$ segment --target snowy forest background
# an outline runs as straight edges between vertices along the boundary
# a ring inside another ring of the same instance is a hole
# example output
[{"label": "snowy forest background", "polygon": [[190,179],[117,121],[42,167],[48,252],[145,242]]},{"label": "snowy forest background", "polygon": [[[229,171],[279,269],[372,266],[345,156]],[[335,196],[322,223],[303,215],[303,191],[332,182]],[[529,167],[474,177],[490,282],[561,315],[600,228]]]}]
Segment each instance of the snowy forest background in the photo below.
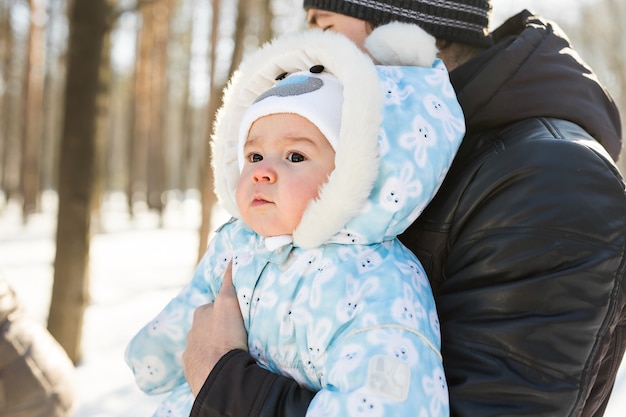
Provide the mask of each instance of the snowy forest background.
[{"label": "snowy forest background", "polygon": [[[303,28],[304,18],[300,0],[0,0],[0,274],[10,282],[32,315],[49,328],[76,364],[80,400],[75,417],[150,416],[159,400],[142,394],[134,385],[132,376],[123,361],[123,350],[130,337],[165,304],[187,280],[214,227],[225,219],[210,190],[208,134],[224,83],[245,54],[275,35]],[[559,22],[580,52],[604,81],[625,115],[626,109],[626,39],[620,29],[626,17],[626,3],[616,0],[494,1],[494,26],[522,8],[530,8]],[[607,417],[622,416],[626,401],[626,377],[624,369],[619,376]],[[70,25],[76,35],[70,43]]]}]

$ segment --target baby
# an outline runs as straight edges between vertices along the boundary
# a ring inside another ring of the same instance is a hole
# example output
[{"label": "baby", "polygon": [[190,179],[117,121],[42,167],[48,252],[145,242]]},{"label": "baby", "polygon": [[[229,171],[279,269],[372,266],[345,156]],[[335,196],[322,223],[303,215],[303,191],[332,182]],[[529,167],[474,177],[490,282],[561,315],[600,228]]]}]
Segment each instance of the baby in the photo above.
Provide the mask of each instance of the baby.
[{"label": "baby", "polygon": [[190,282],[129,344],[126,357],[140,387],[150,393],[172,392],[157,412],[158,416],[188,416],[194,399],[185,381],[180,359],[195,307],[213,301],[220,288],[224,271],[232,264],[232,275],[248,336],[248,348],[260,366],[289,377],[317,393],[306,414],[313,416],[449,416],[448,396],[442,363],[437,313],[428,280],[418,259],[396,239],[417,217],[439,188],[464,134],[463,116],[442,63],[430,54],[420,66],[377,66],[344,36],[329,32],[310,31],[277,39],[244,61],[225,92],[224,105],[218,114],[213,143],[213,160],[217,195],[234,218],[218,229]]}]

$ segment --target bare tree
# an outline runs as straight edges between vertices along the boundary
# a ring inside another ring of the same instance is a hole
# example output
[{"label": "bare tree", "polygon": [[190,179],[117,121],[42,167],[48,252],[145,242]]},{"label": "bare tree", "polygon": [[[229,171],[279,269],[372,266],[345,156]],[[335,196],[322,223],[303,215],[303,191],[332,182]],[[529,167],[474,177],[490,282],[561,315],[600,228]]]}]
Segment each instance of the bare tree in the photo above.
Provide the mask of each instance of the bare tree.
[{"label": "bare tree", "polygon": [[0,115],[3,121],[4,148],[2,160],[2,186],[8,200],[21,195],[20,185],[21,181],[21,161],[22,147],[21,140],[24,130],[21,121],[24,116],[23,108],[24,96],[23,92],[24,80],[22,74],[26,73],[26,67],[27,55],[25,51],[27,41],[22,40],[23,35],[13,23],[11,17],[11,8],[19,3],[15,0],[10,0],[4,4],[6,8],[6,25],[0,25],[3,43],[3,63],[4,91],[2,95],[3,111]]},{"label": "bare tree", "polygon": [[139,34],[137,60],[135,70],[135,87],[133,116],[134,128],[131,137],[131,183],[130,198],[140,195],[144,201],[147,197],[147,184],[148,150],[152,126],[150,121],[152,104],[151,103],[151,71],[152,67],[151,56],[154,46],[154,21],[152,17],[154,4],[144,3],[140,5],[141,26]]},{"label": "bare tree", "polygon": [[147,201],[149,207],[155,209],[159,212],[161,221],[164,208],[163,195],[165,191],[165,137],[167,118],[167,96],[168,84],[167,80],[168,58],[168,45],[170,29],[170,15],[176,0],[160,0],[153,9],[153,49],[151,59],[152,63],[150,84],[151,98],[151,125],[148,152],[150,164],[148,164]]},{"label": "bare tree", "polygon": [[161,214],[163,210],[162,196],[165,186],[164,138],[167,102],[166,98],[167,88],[167,51],[169,32],[169,21],[170,11],[175,3],[171,0],[160,0],[158,1],[140,3],[142,26],[140,32],[135,79],[134,134],[132,148],[132,194],[141,193],[150,207],[157,210]]},{"label": "bare tree", "polygon": [[79,362],[82,355],[81,342],[84,313],[89,300],[89,275],[90,223],[93,186],[96,132],[98,110],[99,78],[103,44],[108,27],[107,23],[109,7],[106,0],[74,0],[70,10],[69,25],[70,29],[63,129],[61,147],[58,191],[59,199],[53,291],[47,327],[64,348],[74,363]]},{"label": "bare tree", "polygon": [[0,95],[0,187],[8,197],[11,187],[8,180],[9,176],[9,163],[12,158],[9,156],[12,150],[11,131],[11,119],[10,114],[12,96],[11,91],[11,84],[13,45],[13,41],[14,37],[11,22],[11,10],[12,2],[0,5],[0,90],[3,92]]},{"label": "bare tree", "polygon": [[[211,223],[211,215],[217,199],[213,191],[213,182],[214,178],[210,163],[212,155],[210,147],[207,140],[204,163],[202,170],[201,181],[201,224],[199,234],[199,245],[198,260],[202,257],[208,244],[208,240]],[[223,85],[217,83],[216,78],[217,52],[217,45],[219,34],[219,18],[221,11],[221,0],[212,0],[212,16],[210,36],[210,71],[209,75],[210,85],[210,96],[207,111],[208,126],[207,131],[210,137],[213,130],[213,120],[214,116],[222,102],[221,92]]]},{"label": "bare tree", "polygon": [[28,215],[38,210],[39,186],[39,154],[42,132],[43,86],[45,67],[45,38],[44,25],[46,17],[46,5],[45,0],[29,0],[30,10],[30,21],[28,41],[28,53],[27,68],[24,74],[24,115],[22,119],[22,138],[21,185],[23,201],[23,217],[25,221]]},{"label": "bare tree", "polygon": [[91,206],[90,210],[92,219],[92,233],[98,233],[101,229],[101,220],[100,222],[102,200],[105,193],[105,177],[106,151],[107,144],[109,137],[109,120],[111,116],[110,108],[111,98],[111,67],[110,63],[111,47],[111,31],[113,14],[107,15],[107,29],[102,39],[101,54],[101,60],[99,66],[99,72],[98,76],[99,88],[97,99],[96,126],[96,132],[94,144],[94,156],[93,175]]},{"label": "bare tree", "polygon": [[[266,0],[239,0],[237,4],[237,16],[234,37],[234,47],[227,76],[219,79],[229,79],[241,62],[245,53],[245,41],[248,35],[256,39],[258,44],[266,40],[264,36],[271,37],[271,30],[268,32],[272,18],[270,11],[270,3]],[[213,16],[211,36],[211,49],[210,96],[207,121],[209,136],[213,131],[213,123],[216,111],[222,105],[222,91],[225,85],[223,81],[219,82],[215,69],[218,57],[215,50],[219,39],[219,17],[220,1],[213,1]],[[211,216],[216,200],[213,190],[213,175],[210,162],[212,157],[210,148],[207,144],[205,155],[204,171],[201,180],[202,211],[199,250],[199,257],[201,257],[207,245],[211,223]]]},{"label": "bare tree", "polygon": [[67,16],[65,8],[65,0],[47,0],[48,9],[45,29],[46,33],[46,57],[43,99],[41,147],[40,152],[41,166],[39,180],[41,190],[56,189],[58,160],[58,148],[61,134],[62,112],[62,107],[57,104],[63,101],[63,91],[65,68],[64,56],[66,45],[66,40],[62,28],[67,25]]},{"label": "bare tree", "polygon": [[183,191],[193,187],[195,184],[191,181],[194,164],[194,143],[193,139],[194,117],[194,112],[190,102],[191,91],[190,90],[190,79],[192,71],[192,38],[194,22],[193,15],[193,11],[197,6],[197,0],[192,0],[189,14],[186,20],[188,24],[188,29],[184,35],[182,43],[182,47],[184,50],[184,55],[188,57],[185,67],[184,75],[182,83],[182,101],[181,99],[182,111],[181,119],[182,121],[182,127],[180,131],[180,153],[181,157],[178,164],[178,175],[180,178],[180,186]]}]

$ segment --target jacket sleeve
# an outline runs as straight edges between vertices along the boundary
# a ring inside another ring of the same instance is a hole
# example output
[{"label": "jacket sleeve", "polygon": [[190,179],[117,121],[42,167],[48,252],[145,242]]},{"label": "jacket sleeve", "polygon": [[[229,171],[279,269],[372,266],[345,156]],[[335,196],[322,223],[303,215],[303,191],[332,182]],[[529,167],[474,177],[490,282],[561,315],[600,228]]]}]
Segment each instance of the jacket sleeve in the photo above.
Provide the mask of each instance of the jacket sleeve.
[{"label": "jacket sleeve", "polygon": [[233,350],[222,357],[211,372],[195,400],[190,417],[215,417],[228,415],[234,417],[279,417],[284,416],[295,417],[304,416],[315,393],[299,386],[294,380],[281,376],[259,367],[253,357],[243,350]]},{"label": "jacket sleeve", "polygon": [[227,239],[223,239],[223,235],[218,233],[209,246],[206,253],[195,269],[192,280],[167,304],[155,318],[144,326],[130,341],[125,353],[125,359],[134,374],[136,382],[140,389],[149,394],[158,394],[171,391],[175,387],[186,383],[182,366],[180,366],[182,353],[186,343],[186,336],[191,326],[194,311],[199,306],[214,301],[217,290],[216,283],[211,277],[221,277],[227,264],[226,260],[216,255],[222,250]]},{"label": "jacket sleeve", "polygon": [[591,416],[605,407],[624,350],[625,294],[623,289],[626,218],[624,185],[615,167],[599,154],[571,141],[535,138],[519,146],[499,147],[497,157],[487,157],[461,192],[449,233],[447,259],[444,263],[437,299],[441,322],[443,352],[450,392],[452,416]]}]

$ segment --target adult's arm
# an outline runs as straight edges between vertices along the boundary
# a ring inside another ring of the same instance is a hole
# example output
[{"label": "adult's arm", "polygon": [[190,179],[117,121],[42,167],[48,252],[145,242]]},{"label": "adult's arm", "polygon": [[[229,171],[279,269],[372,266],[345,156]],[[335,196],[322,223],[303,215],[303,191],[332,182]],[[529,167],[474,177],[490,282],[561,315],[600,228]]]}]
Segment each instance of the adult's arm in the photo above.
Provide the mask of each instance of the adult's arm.
[{"label": "adult's arm", "polygon": [[232,282],[230,266],[225,274],[223,283],[214,303],[200,307],[195,311],[192,327],[187,336],[187,345],[183,355],[183,366],[188,383],[196,396],[191,415],[197,417],[208,417],[228,415],[234,417],[304,416],[315,393],[300,387],[297,383],[286,377],[277,375],[258,366],[253,358],[247,353],[247,337],[236,295]]},{"label": "adult's arm", "polygon": [[278,375],[259,367],[254,359],[246,351],[235,349],[222,356],[210,373],[195,400],[190,417],[215,417],[219,416],[246,417],[271,417],[286,416],[293,417],[304,416],[309,405],[315,393],[301,387],[291,379]]}]

